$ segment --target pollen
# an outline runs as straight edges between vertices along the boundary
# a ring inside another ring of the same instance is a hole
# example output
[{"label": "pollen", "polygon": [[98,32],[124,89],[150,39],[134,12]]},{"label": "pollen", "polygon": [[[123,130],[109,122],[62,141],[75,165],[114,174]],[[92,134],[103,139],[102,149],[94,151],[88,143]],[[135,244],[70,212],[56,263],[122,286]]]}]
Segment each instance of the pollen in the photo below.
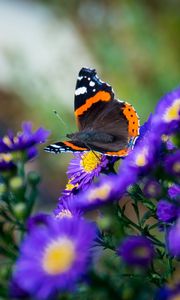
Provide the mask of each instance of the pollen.
[{"label": "pollen", "polygon": [[75,249],[74,245],[71,240],[68,240],[70,239],[63,237],[65,238],[59,238],[59,240],[53,241],[46,247],[43,257],[42,262],[42,266],[45,272],[51,275],[54,275],[61,274],[69,270],[72,266],[74,262],[75,258]]},{"label": "pollen", "polygon": [[72,218],[72,212],[71,214],[70,210],[66,209],[64,209],[56,215],[56,218],[60,219],[65,217],[70,218]]},{"label": "pollen", "polygon": [[178,100],[177,98],[169,108],[168,106],[168,108],[165,112],[163,117],[164,121],[168,123],[169,122],[170,122],[174,120],[180,120],[180,97]]},{"label": "pollen", "polygon": [[102,201],[106,200],[108,197],[111,191],[111,186],[106,183],[104,184],[99,187],[95,188],[89,192],[88,197],[89,202],[93,202],[94,200],[98,199]]},{"label": "pollen", "polygon": [[173,171],[176,173],[180,173],[180,162],[175,162],[173,165]]},{"label": "pollen", "polygon": [[147,153],[147,149],[143,149],[141,153],[139,153],[136,157],[135,162],[137,166],[142,167],[146,165],[147,163],[147,159],[146,157]]},{"label": "pollen", "polygon": [[5,144],[10,147],[11,145],[12,147],[12,143],[9,137],[7,136],[6,135],[3,139],[4,144]]},{"label": "pollen", "polygon": [[7,154],[3,153],[1,154],[0,155],[0,161],[4,161],[8,163],[8,162],[12,161],[12,155],[8,153]]},{"label": "pollen", "polygon": [[71,183],[71,181],[75,178],[71,178],[70,180],[69,178],[68,184],[67,182],[65,190],[70,191],[72,191],[74,187],[75,188],[78,187],[78,183],[74,184]]},{"label": "pollen", "polygon": [[149,249],[146,247],[139,247],[135,249],[134,250],[134,255],[138,257],[143,258],[149,257],[150,253]]},{"label": "pollen", "polygon": [[101,163],[101,159],[102,155],[98,153],[96,153],[96,154],[92,151],[88,152],[84,152],[86,153],[83,155],[80,163],[82,168],[83,168],[86,173],[90,173],[97,168],[100,163]]}]

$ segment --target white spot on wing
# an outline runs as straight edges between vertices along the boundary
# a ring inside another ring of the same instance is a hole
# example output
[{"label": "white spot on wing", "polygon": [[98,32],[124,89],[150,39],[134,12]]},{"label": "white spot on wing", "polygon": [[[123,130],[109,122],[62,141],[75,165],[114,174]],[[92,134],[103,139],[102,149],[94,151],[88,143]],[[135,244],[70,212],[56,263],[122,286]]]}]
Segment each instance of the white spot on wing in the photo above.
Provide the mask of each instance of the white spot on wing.
[{"label": "white spot on wing", "polygon": [[83,79],[83,76],[78,76],[77,80],[78,79],[79,80]]},{"label": "white spot on wing", "polygon": [[95,83],[94,81],[90,81],[89,85],[92,87],[96,84]]},{"label": "white spot on wing", "polygon": [[50,146],[55,148],[59,148],[61,147],[55,144],[51,144]]},{"label": "white spot on wing", "polygon": [[75,94],[76,96],[82,94],[87,93],[87,88],[85,87],[81,87],[75,90]]}]

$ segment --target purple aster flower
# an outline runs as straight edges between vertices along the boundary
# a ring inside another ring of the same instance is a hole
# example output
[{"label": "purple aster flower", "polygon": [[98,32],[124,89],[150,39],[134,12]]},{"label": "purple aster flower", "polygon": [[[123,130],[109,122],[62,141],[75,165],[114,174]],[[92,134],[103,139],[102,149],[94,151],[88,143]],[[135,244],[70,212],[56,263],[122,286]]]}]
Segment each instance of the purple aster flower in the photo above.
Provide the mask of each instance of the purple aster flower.
[{"label": "purple aster flower", "polygon": [[34,146],[40,143],[45,142],[47,137],[49,136],[50,132],[40,127],[37,131],[33,132],[32,131],[32,123],[30,122],[25,122],[23,123],[22,124],[22,132],[20,132],[16,135],[15,135],[11,132],[7,133],[9,134],[1,139],[0,140],[0,153],[7,153],[21,151],[26,151],[26,152],[28,159],[32,158],[33,157],[37,154],[37,150]]},{"label": "purple aster flower", "polygon": [[180,298],[180,286],[179,284],[177,285],[176,286],[172,288],[165,286],[159,289],[155,296],[155,299],[153,300],[179,300]]},{"label": "purple aster flower", "polygon": [[180,177],[180,150],[175,151],[173,154],[171,154],[167,155],[165,161],[165,169],[167,173],[168,174],[169,174]]},{"label": "purple aster flower", "polygon": [[160,200],[157,205],[157,215],[159,220],[163,222],[170,222],[176,219],[177,215],[178,215],[178,210],[177,206],[172,203],[169,202],[165,200]]},{"label": "purple aster flower", "polygon": [[0,171],[10,171],[16,168],[16,166],[13,161],[13,157],[12,157],[11,153],[0,153]]},{"label": "purple aster flower", "polygon": [[170,188],[169,186],[168,193],[171,199],[174,199],[180,201],[180,186],[176,184],[173,184]]},{"label": "purple aster flower", "polygon": [[[107,204],[107,203],[119,200],[121,194],[120,193],[120,185],[118,184],[117,177],[118,176],[111,176],[103,178],[100,182],[92,185],[88,190],[83,193],[80,193],[75,200],[73,205],[76,209],[80,209],[85,211],[87,210],[91,210],[100,206]],[[122,182],[125,186],[126,188],[126,183]],[[122,191],[124,192],[125,187]]]},{"label": "purple aster flower", "polygon": [[143,267],[147,267],[151,261],[153,257],[154,252],[152,243],[146,237],[142,236],[130,236],[126,238],[125,238],[120,245],[117,250],[118,255],[122,257],[122,258],[127,264],[131,265],[135,265]]},{"label": "purple aster flower", "polygon": [[170,134],[177,131],[180,125],[180,87],[168,93],[160,99],[160,100],[156,108],[155,113],[153,116],[152,120],[152,124],[153,130],[155,130],[159,135],[164,134]]},{"label": "purple aster flower", "polygon": [[79,184],[78,183],[74,184],[72,183],[72,179],[69,179],[67,184],[66,185],[66,186],[62,193],[61,194],[60,199],[59,197],[59,201],[65,201],[67,199],[72,198],[72,200],[79,191],[78,186],[79,188]]},{"label": "purple aster flower", "polygon": [[108,164],[108,160],[106,156],[99,153],[95,153],[92,151],[87,151],[89,152],[77,153],[73,155],[76,156],[72,159],[67,171],[68,177],[71,181],[71,184],[75,185],[78,184],[78,189],[86,189],[96,176],[98,176],[102,170],[106,169],[106,168]]},{"label": "purple aster flower", "polygon": [[51,215],[43,213],[39,213],[34,216],[30,217],[27,222],[26,225],[27,230],[30,231],[37,228],[39,226],[47,226],[47,228],[50,221],[51,223],[51,217],[52,219]]},{"label": "purple aster flower", "polygon": [[56,219],[52,217],[49,218],[47,226],[38,226],[37,228],[33,228],[26,237],[20,248],[20,256],[16,263],[14,274],[13,278],[22,289],[30,293],[35,298],[43,300],[51,297],[52,300],[58,291],[66,290],[72,290],[75,286],[76,282],[81,279],[87,270],[92,246],[96,231],[94,225],[82,219],[72,218],[68,218]]},{"label": "purple aster flower", "polygon": [[147,180],[144,186],[144,187],[143,191],[146,197],[151,198],[156,198],[156,199],[160,197],[162,190],[161,185],[157,181],[153,179],[148,179],[150,180]]},{"label": "purple aster flower", "polygon": [[170,252],[173,256],[177,256],[180,257],[180,218],[179,218],[174,226],[172,226],[168,234],[168,247]]},{"label": "purple aster flower", "polygon": [[12,280],[10,283],[9,289],[9,293],[10,299],[22,299],[26,300],[30,299],[29,297],[31,296],[19,286],[15,280]]},{"label": "purple aster flower", "polygon": [[140,127],[140,132],[138,138],[136,139],[135,146],[145,137],[145,135],[149,134],[151,130],[152,114],[150,114],[148,120],[141,126]]},{"label": "purple aster flower", "polygon": [[132,176],[132,174],[136,174],[136,176],[144,175],[146,173],[155,167],[157,163],[160,153],[160,148],[161,142],[157,136],[152,132],[149,134],[144,136],[144,137],[138,144],[125,160],[123,162],[120,168],[119,172],[123,172],[124,169],[128,168],[130,172],[130,176]]},{"label": "purple aster flower", "polygon": [[76,201],[75,197],[68,196],[70,197],[68,198],[60,198],[59,202],[56,209],[55,208],[54,213],[56,217],[57,218],[61,218],[68,217],[66,218],[78,217],[78,218],[82,216],[83,212],[79,209],[74,206],[74,202]]}]

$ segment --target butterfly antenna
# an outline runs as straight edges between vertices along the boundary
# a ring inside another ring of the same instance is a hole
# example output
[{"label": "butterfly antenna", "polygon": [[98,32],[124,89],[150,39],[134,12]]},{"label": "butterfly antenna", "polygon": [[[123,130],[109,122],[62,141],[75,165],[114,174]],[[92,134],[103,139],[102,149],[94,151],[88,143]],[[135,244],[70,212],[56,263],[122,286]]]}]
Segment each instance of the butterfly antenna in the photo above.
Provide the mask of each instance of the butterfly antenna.
[{"label": "butterfly antenna", "polygon": [[69,131],[69,129],[67,125],[60,116],[58,112],[55,110],[53,110],[53,112],[56,116],[61,122],[63,124],[67,131]]}]

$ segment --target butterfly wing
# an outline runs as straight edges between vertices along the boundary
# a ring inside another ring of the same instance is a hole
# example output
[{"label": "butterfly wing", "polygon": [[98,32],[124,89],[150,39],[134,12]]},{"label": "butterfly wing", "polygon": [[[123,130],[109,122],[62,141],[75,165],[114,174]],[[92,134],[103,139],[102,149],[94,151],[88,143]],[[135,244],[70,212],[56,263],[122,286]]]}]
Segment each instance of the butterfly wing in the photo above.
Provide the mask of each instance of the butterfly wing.
[{"label": "butterfly wing", "polygon": [[[67,152],[84,151],[91,150],[98,151],[107,155],[124,156],[128,154],[129,147],[133,147],[134,142],[139,132],[139,120],[136,112],[132,106],[126,102],[120,101],[114,99],[114,93],[111,86],[107,83],[104,82],[99,79],[94,69],[86,68],[82,68],[79,73],[76,86],[74,108],[75,116],[77,123],[80,132],[90,132],[95,134],[99,139],[85,143],[79,139],[71,141],[66,141],[54,143],[46,147],[45,151],[56,153]],[[114,137],[113,142],[108,142],[105,138],[103,141],[103,133],[109,134],[109,135]]]},{"label": "butterfly wing", "polygon": [[82,131],[92,131],[101,133],[102,131],[115,137],[114,142],[108,143],[100,138],[100,141],[93,141],[87,145],[92,149],[104,153],[108,152],[108,155],[126,155],[130,144],[132,146],[139,132],[139,121],[136,112],[132,106],[126,102],[120,101],[114,99],[114,93],[111,86],[107,83],[104,82],[99,79],[94,69],[82,68],[79,74],[75,92],[75,115],[79,130]]},{"label": "butterfly wing", "polygon": [[89,149],[82,143],[78,141],[65,141],[61,142],[57,142],[50,145],[45,148],[44,150],[47,152],[55,153],[55,154],[67,152],[77,152],[88,151]]},{"label": "butterfly wing", "polygon": [[86,68],[82,68],[79,73],[78,77],[75,91],[74,110],[76,120],[79,130],[83,130],[90,126],[91,121],[95,119],[100,112],[106,107],[106,104],[114,99],[114,93],[110,85],[100,80],[97,75],[95,69]]}]

